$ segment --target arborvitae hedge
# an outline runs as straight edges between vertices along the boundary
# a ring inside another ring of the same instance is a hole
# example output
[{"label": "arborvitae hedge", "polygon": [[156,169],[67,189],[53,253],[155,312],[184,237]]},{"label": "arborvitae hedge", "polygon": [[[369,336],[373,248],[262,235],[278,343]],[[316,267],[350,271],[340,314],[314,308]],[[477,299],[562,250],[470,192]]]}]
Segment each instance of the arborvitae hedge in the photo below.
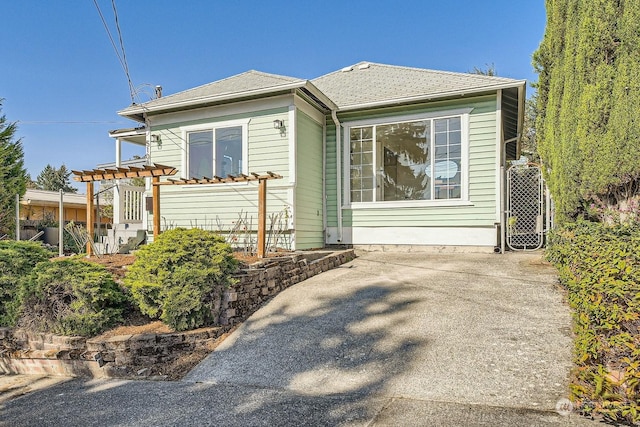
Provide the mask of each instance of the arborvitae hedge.
[{"label": "arborvitae hedge", "polygon": [[615,204],[631,197],[639,191],[640,163],[638,156],[640,149],[640,35],[640,2],[633,0],[546,0],[547,24],[543,40],[534,55],[534,65],[539,75],[538,90],[538,116],[536,124],[538,149],[545,168],[544,172],[555,200],[557,217],[560,222],[576,216],[588,201],[601,199]]}]

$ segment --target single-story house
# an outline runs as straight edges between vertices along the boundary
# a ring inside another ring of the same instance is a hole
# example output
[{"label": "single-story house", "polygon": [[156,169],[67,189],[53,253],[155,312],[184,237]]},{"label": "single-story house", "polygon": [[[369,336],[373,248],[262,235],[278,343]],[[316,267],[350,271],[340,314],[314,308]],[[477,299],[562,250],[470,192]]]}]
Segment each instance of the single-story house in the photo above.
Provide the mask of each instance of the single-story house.
[{"label": "single-story house", "polygon": [[[27,189],[24,195],[20,200],[19,216],[21,224],[20,239],[28,239],[32,237],[44,226],[57,226],[59,219],[60,193],[56,191],[52,191],[33,189]],[[63,198],[63,212],[64,222],[67,223],[72,221],[79,225],[85,225],[87,217],[87,202],[85,194],[68,193],[64,193]],[[109,224],[113,221],[109,217],[103,216],[99,219],[101,224]],[[102,206],[110,205],[112,203],[102,200]]]},{"label": "single-story house", "polygon": [[[39,222],[37,221],[55,222],[59,221],[60,192],[52,191],[32,189],[27,189],[24,195],[20,200],[20,220],[24,221]],[[87,216],[86,211],[87,203],[85,194],[68,193],[64,193],[63,198],[64,220],[66,223],[72,221],[78,224],[85,224]],[[102,215],[100,223],[105,224],[111,223],[111,218]],[[103,206],[110,205],[111,201],[102,201]]]},{"label": "single-story house", "polygon": [[[109,133],[116,139],[117,165],[122,141],[146,146],[149,163],[175,167],[183,179],[271,172],[283,176],[268,182],[267,210],[272,220],[278,216],[290,249],[306,249],[338,244],[360,246],[469,247],[492,250],[503,247],[505,190],[504,171],[507,161],[518,157],[523,118],[526,81],[507,78],[361,62],[311,80],[251,71],[126,108],[117,113],[142,124],[138,127]],[[238,223],[241,214],[250,219],[242,224],[254,230],[257,216],[257,186],[249,181],[233,184],[162,186],[161,209],[162,225],[226,229]],[[150,230],[150,212],[145,212],[145,226]]]}]

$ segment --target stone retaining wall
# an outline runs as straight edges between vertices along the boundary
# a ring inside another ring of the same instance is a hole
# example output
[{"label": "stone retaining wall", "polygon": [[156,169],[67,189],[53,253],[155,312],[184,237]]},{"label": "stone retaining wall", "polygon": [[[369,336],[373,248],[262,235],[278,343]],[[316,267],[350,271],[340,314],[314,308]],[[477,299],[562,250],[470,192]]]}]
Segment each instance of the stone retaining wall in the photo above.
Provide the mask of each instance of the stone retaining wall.
[{"label": "stone retaining wall", "polygon": [[327,271],[355,258],[353,249],[335,252],[304,254],[267,259],[251,266],[236,276],[238,283],[229,289],[220,289],[218,301],[215,305],[218,312],[218,326],[189,331],[163,334],[122,335],[106,339],[89,339],[81,337],[70,337],[5,328],[0,328],[0,373],[13,374],[19,373],[95,377],[121,377],[144,376],[159,372],[155,368],[160,364],[169,363],[181,356],[200,350],[209,351],[221,335],[256,311],[262,304],[282,290],[292,285],[322,272]]}]

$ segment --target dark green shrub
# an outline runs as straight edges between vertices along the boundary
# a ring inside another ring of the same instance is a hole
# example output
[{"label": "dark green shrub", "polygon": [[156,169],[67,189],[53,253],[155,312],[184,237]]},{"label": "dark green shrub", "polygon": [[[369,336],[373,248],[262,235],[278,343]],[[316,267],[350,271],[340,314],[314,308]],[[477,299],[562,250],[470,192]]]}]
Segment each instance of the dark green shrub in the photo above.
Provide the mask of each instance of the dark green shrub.
[{"label": "dark green shrub", "polygon": [[37,263],[48,260],[51,255],[40,243],[25,241],[0,241],[0,326],[14,326],[19,306],[17,291],[20,285],[29,275]]},{"label": "dark green shrub", "polygon": [[226,243],[223,238],[215,233],[198,229],[173,229],[163,233],[152,243],[141,248],[136,254],[136,260],[129,270],[124,280],[125,285],[130,289],[133,297],[142,312],[153,318],[159,318],[175,330],[187,330],[211,324],[215,320],[216,314],[214,303],[222,289],[229,286],[233,280],[230,275],[237,270],[237,262],[233,256],[231,247]]},{"label": "dark green shrub", "polygon": [[599,412],[613,419],[640,422],[640,226],[609,226],[599,223],[582,221],[568,224],[552,233],[546,257],[558,267],[561,282],[568,289],[568,299],[573,311],[575,334],[575,361],[577,365],[571,387],[573,396],[586,412],[593,411]]},{"label": "dark green shrub", "polygon": [[114,281],[112,276],[103,266],[75,259],[59,261],[39,263],[34,269],[28,281],[24,282],[19,291],[22,303],[18,325],[29,329],[66,335],[76,335],[89,336],[97,334],[120,321],[123,309],[126,304],[126,298],[123,292]]}]

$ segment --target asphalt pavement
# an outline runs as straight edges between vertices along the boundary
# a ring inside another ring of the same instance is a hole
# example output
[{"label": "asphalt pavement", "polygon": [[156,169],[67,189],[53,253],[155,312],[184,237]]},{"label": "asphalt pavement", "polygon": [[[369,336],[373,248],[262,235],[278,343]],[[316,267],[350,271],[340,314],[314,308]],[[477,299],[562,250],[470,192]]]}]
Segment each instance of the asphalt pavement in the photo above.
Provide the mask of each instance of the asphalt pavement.
[{"label": "asphalt pavement", "polygon": [[575,414],[558,413],[557,404],[568,397],[568,377],[571,366],[571,319],[553,269],[541,261],[541,253],[509,253],[504,255],[459,253],[446,254],[361,252],[356,260],[298,284],[280,293],[251,317],[182,381],[171,382],[71,379],[0,402],[0,425],[23,426],[177,426],[200,425],[223,426],[457,426],[583,426],[599,424]]}]

